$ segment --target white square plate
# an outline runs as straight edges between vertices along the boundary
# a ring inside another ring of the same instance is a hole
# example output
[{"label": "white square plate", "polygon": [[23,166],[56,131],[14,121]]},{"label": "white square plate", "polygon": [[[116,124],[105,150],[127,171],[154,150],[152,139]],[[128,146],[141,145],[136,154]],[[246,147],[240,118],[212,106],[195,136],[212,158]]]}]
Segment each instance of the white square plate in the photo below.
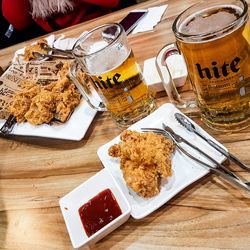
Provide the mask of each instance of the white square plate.
[{"label": "white square plate", "polygon": [[[131,209],[127,200],[114,179],[107,169],[103,169],[89,179],[85,182],[63,197],[59,201],[60,206],[70,237],[72,244],[74,248],[78,248],[84,245],[88,244],[92,244],[99,240],[122,224],[130,217],[130,211]],[[92,235],[88,237],[85,231],[78,212],[78,209],[84,204],[99,193],[108,188],[111,190],[115,198],[121,209],[122,214],[108,224]]]},{"label": "white square plate", "polygon": [[[96,111],[89,106],[86,101],[82,99],[82,100],[78,107],[76,107],[70,118],[64,123],[52,125],[47,124],[43,124],[35,126],[30,124],[27,122],[15,125],[11,133],[15,135],[32,136],[44,137],[51,138],[60,139],[73,140],[80,141],[84,136],[94,117],[95,117]],[[0,120],[0,128],[4,124],[5,120]]]},{"label": "white square plate", "polygon": [[[108,148],[121,140],[118,136],[98,149],[98,155],[105,168],[109,170],[126,196],[131,206],[131,214],[136,220],[144,217],[151,213],[169,200],[186,187],[197,180],[206,175],[209,171],[203,167],[184,156],[177,150],[174,152],[172,160],[172,167],[173,173],[171,177],[161,183],[161,190],[159,194],[152,198],[143,198],[138,196],[137,194],[127,187],[120,168],[120,163],[118,158],[113,158],[108,155]],[[189,132],[176,121],[173,114],[180,111],[171,104],[165,104],[150,115],[130,127],[129,129],[140,131],[140,128],[153,127],[162,128],[162,122],[171,127],[174,131],[206,152],[220,163],[225,159],[225,157],[212,148],[205,142],[203,140],[193,133]],[[200,132],[216,142],[215,140],[197,125],[196,126]],[[195,152],[191,152],[195,155],[203,160],[205,160]]]}]

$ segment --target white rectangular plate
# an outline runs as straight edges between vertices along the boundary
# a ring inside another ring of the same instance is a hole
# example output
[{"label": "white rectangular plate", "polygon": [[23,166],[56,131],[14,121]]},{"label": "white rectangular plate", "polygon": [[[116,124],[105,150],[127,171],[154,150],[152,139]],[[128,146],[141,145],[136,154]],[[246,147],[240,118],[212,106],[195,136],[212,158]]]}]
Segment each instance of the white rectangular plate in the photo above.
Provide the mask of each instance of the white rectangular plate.
[{"label": "white rectangular plate", "polygon": [[[74,140],[78,141],[82,139],[91,123],[96,113],[95,109],[90,108],[86,101],[82,99],[82,100],[78,107],[74,111],[68,121],[64,123],[54,125],[44,124],[35,126],[30,124],[27,122],[20,124],[16,124],[13,129],[11,133],[15,135],[30,136],[34,136],[52,138],[59,139]],[[0,120],[0,128],[4,124],[5,120]]]},{"label": "white rectangular plate", "polygon": [[[175,152],[172,159],[172,167],[173,173],[171,177],[161,183],[161,190],[159,194],[152,198],[143,198],[138,196],[137,194],[127,187],[121,171],[119,159],[110,157],[108,154],[108,148],[121,140],[118,136],[98,149],[98,155],[105,168],[109,170],[114,177],[130,203],[131,209],[131,214],[136,220],[144,217],[151,213],[161,206],[190,184],[201,178],[209,172],[208,170],[183,155],[177,150]],[[153,127],[162,128],[162,122],[169,126],[177,133],[206,152],[220,163],[226,158],[215,150],[195,134],[188,131],[174,119],[174,113],[181,112],[171,104],[164,104],[153,113],[130,127],[129,129],[140,131],[140,128]],[[196,126],[200,132],[216,142],[216,140],[209,135],[197,125]],[[202,159],[196,152],[191,152],[195,155]]]}]

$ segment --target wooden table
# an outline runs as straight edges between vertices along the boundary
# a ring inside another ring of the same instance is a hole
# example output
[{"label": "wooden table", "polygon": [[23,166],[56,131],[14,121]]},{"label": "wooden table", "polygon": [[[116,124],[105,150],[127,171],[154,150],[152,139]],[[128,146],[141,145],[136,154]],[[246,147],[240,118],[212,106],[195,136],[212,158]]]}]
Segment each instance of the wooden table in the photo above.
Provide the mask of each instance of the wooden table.
[{"label": "wooden table", "polygon": [[[72,247],[58,203],[59,199],[67,193],[102,169],[101,163],[96,154],[97,149],[115,136],[121,132],[106,113],[97,114],[84,139],[78,142],[40,138],[13,136],[9,138],[0,138],[0,249],[71,249]],[[124,224],[93,247],[93,249],[250,249],[250,199],[245,192],[223,181],[213,174],[209,174],[184,190],[152,214],[141,220],[135,220],[131,218]],[[168,3],[169,5],[160,24],[152,32],[130,35],[129,41],[140,64],[145,60],[154,56],[164,44],[174,41],[174,36],[171,30],[171,25],[177,14],[195,2],[197,0],[168,0],[153,0],[117,12],[55,33],[57,35],[63,33],[68,36],[76,37],[83,32],[103,23],[112,22],[121,20],[130,9],[157,6]],[[250,128],[234,134],[224,134],[213,131],[204,126],[197,116],[193,119],[238,157],[250,166]],[[12,57],[14,51],[29,43],[31,41],[0,50],[0,66],[5,67]],[[243,171],[232,165],[233,170],[250,181],[250,174]],[[168,102],[167,96],[158,94],[157,101],[159,105]],[[191,92],[184,89],[183,95],[188,97]]]}]

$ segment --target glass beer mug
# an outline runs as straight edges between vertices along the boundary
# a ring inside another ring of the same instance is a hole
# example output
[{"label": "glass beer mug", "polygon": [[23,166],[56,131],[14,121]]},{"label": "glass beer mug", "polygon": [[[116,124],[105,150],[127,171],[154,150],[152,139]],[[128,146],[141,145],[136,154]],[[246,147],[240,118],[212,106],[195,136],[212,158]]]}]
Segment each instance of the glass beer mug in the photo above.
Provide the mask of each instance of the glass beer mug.
[{"label": "glass beer mug", "polygon": [[[154,100],[149,91],[148,87],[145,83],[139,66],[136,62],[132,51],[128,44],[126,35],[121,25],[117,24],[106,24],[90,31],[76,42],[73,49],[73,53],[76,58],[75,62],[70,70],[70,75],[83,96],[91,107],[99,111],[109,111],[111,115],[117,123],[118,127],[125,128],[154,111],[156,107]],[[78,70],[85,72],[87,76],[82,85],[77,72]],[[101,105],[97,105],[94,97],[99,96],[101,100]]]},{"label": "glass beer mug", "polygon": [[[200,110],[202,119],[206,125],[214,129],[222,131],[231,131],[243,129],[249,125],[250,117],[250,32],[248,18],[248,4],[243,0],[227,1],[229,0],[212,0],[210,1],[202,1],[192,6],[180,14],[174,22],[172,28],[177,41],[174,49],[179,51],[183,56],[187,66],[188,73],[196,98],[197,103]],[[175,87],[170,85],[169,91],[173,98],[173,102],[180,106],[186,104],[180,97]],[[158,56],[158,64],[163,62],[170,50],[164,47]]]}]

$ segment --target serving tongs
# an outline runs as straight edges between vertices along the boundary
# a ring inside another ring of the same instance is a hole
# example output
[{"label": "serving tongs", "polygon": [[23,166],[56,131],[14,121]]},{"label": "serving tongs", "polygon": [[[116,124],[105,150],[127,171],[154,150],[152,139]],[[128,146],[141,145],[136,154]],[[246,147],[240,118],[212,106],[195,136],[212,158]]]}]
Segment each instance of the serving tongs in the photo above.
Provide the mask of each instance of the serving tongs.
[{"label": "serving tongs", "polygon": [[45,43],[41,43],[40,45],[42,49],[48,52],[48,54],[41,53],[36,51],[33,52],[33,56],[38,60],[49,59],[62,59],[66,60],[68,59],[72,59],[76,58],[73,55],[72,50],[65,50],[59,49],[52,47]]},{"label": "serving tongs", "polygon": [[41,45],[40,45],[42,49],[48,51],[46,52],[51,52],[55,54],[58,54],[68,56],[73,56],[71,48],[70,50],[64,50],[49,46],[47,43],[41,43]]},{"label": "serving tongs", "polygon": [[59,59],[64,60],[73,59],[75,58],[71,55],[72,56],[68,55],[63,55],[49,54],[45,54],[38,52],[34,51],[33,53],[32,51],[33,56],[37,59],[36,60],[53,59]]},{"label": "serving tongs", "polygon": [[174,115],[177,121],[189,131],[194,133],[204,140],[205,141],[211,146],[223,155],[229,160],[230,160],[243,169],[249,171],[250,173],[250,167],[247,166],[242,162],[235,156],[229,152],[224,149],[219,145],[213,141],[207,138],[196,129],[195,125],[188,120],[185,116],[180,113],[175,113],[175,115]]},{"label": "serving tongs", "polygon": [[[163,135],[164,136],[171,139],[179,150],[182,153],[202,166],[207,169],[210,170],[223,178],[229,182],[236,185],[241,188],[249,192],[250,192],[250,183],[246,182],[234,173],[229,170],[220,163],[206,153],[202,150],[174,132],[171,128],[167,126],[163,123],[162,125],[164,129],[154,128],[142,128],[141,130],[144,132],[152,132]],[[212,165],[211,165],[196,157],[185,149],[182,145],[183,143],[197,152],[212,163]]]}]

